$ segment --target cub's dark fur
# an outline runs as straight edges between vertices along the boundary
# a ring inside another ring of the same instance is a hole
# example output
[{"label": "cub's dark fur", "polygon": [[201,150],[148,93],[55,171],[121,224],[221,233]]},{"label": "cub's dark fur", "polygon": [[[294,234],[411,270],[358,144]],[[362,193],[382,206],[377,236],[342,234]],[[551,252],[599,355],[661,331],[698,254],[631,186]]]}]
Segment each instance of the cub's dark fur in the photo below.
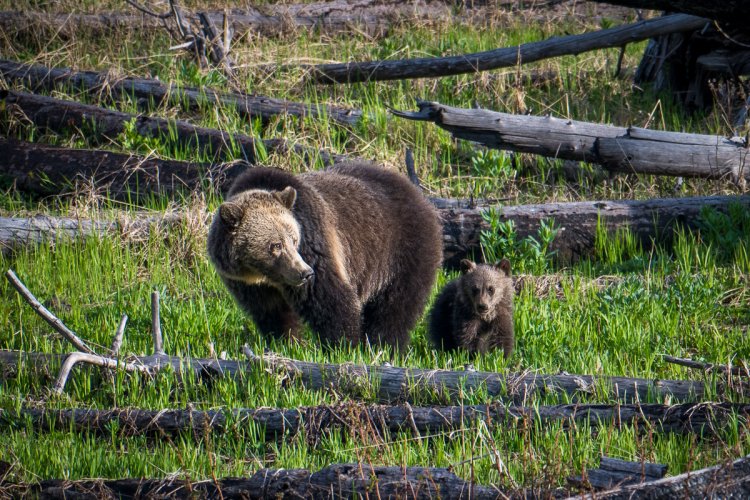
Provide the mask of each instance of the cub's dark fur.
[{"label": "cub's dark fur", "polygon": [[431,340],[436,347],[451,350],[461,347],[471,352],[483,354],[492,349],[502,347],[506,358],[510,356],[514,348],[513,309],[514,288],[512,281],[509,260],[503,259],[496,267],[488,265],[478,265],[465,259],[461,263],[463,275],[447,284],[436,299],[429,318],[429,333]]},{"label": "cub's dark fur", "polygon": [[276,169],[253,167],[236,180],[213,220],[208,239],[209,256],[228,289],[265,335],[296,335],[302,320],[325,340],[334,343],[344,338],[356,344],[365,340],[404,347],[408,344],[410,331],[423,310],[442,258],[442,229],[435,210],[409,181],[399,174],[366,164],[344,164],[325,171],[295,175]]}]

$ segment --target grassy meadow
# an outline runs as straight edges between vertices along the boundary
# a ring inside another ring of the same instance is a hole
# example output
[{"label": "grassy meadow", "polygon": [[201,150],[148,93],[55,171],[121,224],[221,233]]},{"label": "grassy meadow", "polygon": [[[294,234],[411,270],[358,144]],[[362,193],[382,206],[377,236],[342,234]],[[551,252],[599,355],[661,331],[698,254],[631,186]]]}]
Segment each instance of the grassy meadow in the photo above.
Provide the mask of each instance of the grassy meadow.
[{"label": "grassy meadow", "polygon": [[[312,147],[366,158],[403,171],[405,148],[413,149],[419,175],[429,195],[507,198],[506,204],[740,193],[735,185],[724,182],[629,175],[609,176],[596,166],[489,150],[455,140],[432,124],[402,120],[389,115],[385,107],[414,110],[417,97],[460,107],[478,106],[505,112],[549,113],[578,120],[733,136],[721,106],[706,114],[687,115],[666,95],[632,85],[632,76],[646,43],[627,45],[621,75],[614,76],[619,49],[596,51],[493,72],[443,78],[330,86],[305,84],[302,71],[260,72],[264,65],[450,55],[491,49],[634,21],[634,11],[568,1],[554,9],[494,10],[480,20],[396,26],[380,37],[357,32],[335,35],[302,30],[271,39],[248,34],[234,40],[233,53],[245,91],[272,97],[361,108],[367,119],[350,129],[325,119],[278,117],[267,123],[244,121],[234,110],[211,105],[189,115],[168,104],[149,110],[150,114],[267,138],[282,138]],[[671,247],[643,248],[626,232],[598,234],[595,254],[589,260],[562,267],[545,248],[554,228],[541,232],[536,241],[518,241],[507,226],[483,238],[485,254],[510,256],[515,271],[560,281],[555,293],[541,294],[535,287],[524,288],[515,301],[516,352],[506,361],[500,352],[470,360],[478,370],[621,375],[654,379],[705,379],[714,398],[742,401],[742,394],[720,393],[714,377],[663,362],[664,354],[720,363],[750,358],[750,214],[738,208],[727,215],[704,212],[699,233],[677,230]],[[509,488],[553,488],[565,485],[566,476],[597,465],[599,455],[666,463],[673,474],[750,454],[750,432],[739,417],[710,437],[635,432],[632,428],[544,425],[532,422],[516,428],[491,427],[479,422],[452,433],[417,437],[409,433],[379,436],[363,428],[265,443],[262,429],[231,428],[225,433],[158,439],[66,432],[37,432],[22,422],[0,433],[0,459],[10,465],[0,479],[28,482],[52,478],[187,477],[193,479],[248,475],[263,467],[318,469],[331,463],[359,461],[372,464],[452,467],[460,476]],[[230,358],[241,359],[243,344],[302,360],[460,369],[470,361],[467,353],[438,353],[426,343],[424,319],[414,328],[410,349],[401,353],[369,346],[323,349],[310,333],[297,344],[263,339],[234,303],[207,260],[204,225],[188,222],[169,233],[137,238],[121,235],[36,246],[0,257],[0,270],[11,269],[63,322],[93,346],[108,347],[123,312],[129,316],[123,353],[151,354],[150,292],[159,290],[166,353],[207,358],[211,344]],[[76,369],[62,397],[49,394],[51,382],[26,369],[0,383],[0,408],[184,408],[295,407],[349,401],[346,395],[300,388],[256,366],[239,380],[178,380],[174,373],[162,372],[154,378],[118,373],[111,381],[92,369]],[[165,32],[82,33],[63,38],[51,32],[0,34],[1,58],[124,75],[156,77],[176,84],[230,90],[225,77],[215,70],[199,68],[187,53],[167,50],[174,43]],[[209,190],[167,198],[155,196],[141,203],[117,201],[91,186],[60,187],[67,195],[39,200],[2,185],[0,217],[17,217],[43,213],[106,219],[139,211],[187,210],[196,222],[217,208],[222,198]],[[0,136],[72,147],[94,147],[184,160],[209,161],[207,154],[182,149],[165,137],[147,139],[130,132],[103,140],[80,130],[51,134],[0,110]],[[0,280],[0,348],[55,353],[71,351],[4,280]],[[56,13],[128,10],[124,2],[0,2],[0,10],[45,10]],[[111,102],[60,88],[53,95],[137,113],[135,102]],[[268,154],[265,163],[298,172],[311,168],[300,158]],[[530,406],[567,401],[549,395],[526,401]],[[488,402],[482,392],[464,394],[465,405]],[[456,273],[441,270],[433,295]],[[441,402],[432,395],[414,404]],[[20,88],[0,79],[0,88]]]}]

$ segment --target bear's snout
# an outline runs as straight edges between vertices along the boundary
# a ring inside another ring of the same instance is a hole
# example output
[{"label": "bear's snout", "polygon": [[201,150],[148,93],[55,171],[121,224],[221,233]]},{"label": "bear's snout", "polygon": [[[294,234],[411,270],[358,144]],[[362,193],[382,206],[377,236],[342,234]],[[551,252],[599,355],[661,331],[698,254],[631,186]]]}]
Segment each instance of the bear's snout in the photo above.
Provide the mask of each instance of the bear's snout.
[{"label": "bear's snout", "polygon": [[302,284],[304,284],[308,282],[313,278],[315,274],[313,270],[311,268],[306,270],[305,270],[300,273],[300,278],[302,282]]},{"label": "bear's snout", "polygon": [[489,311],[489,306],[486,304],[482,303],[478,303],[476,306],[477,312],[483,314]]}]

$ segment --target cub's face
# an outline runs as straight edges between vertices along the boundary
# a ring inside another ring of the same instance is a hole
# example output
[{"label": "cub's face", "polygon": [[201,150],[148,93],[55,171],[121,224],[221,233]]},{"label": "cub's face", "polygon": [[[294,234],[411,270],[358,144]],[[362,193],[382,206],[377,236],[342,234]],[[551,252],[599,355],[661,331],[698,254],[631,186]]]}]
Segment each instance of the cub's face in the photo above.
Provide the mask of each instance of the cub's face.
[{"label": "cub's face", "polygon": [[253,284],[267,283],[278,286],[302,286],[314,276],[312,268],[303,260],[298,251],[301,238],[300,227],[291,210],[296,199],[296,191],[290,186],[281,191],[249,190],[236,195],[221,205],[213,221],[209,234],[209,255],[218,272],[226,278]]},{"label": "cub's face", "polygon": [[464,274],[460,279],[460,285],[462,293],[468,300],[477,316],[486,321],[491,321],[496,315],[498,308],[507,307],[512,303],[514,291],[510,274],[510,265],[508,259],[503,259],[497,266],[483,265],[477,265],[472,261],[464,260],[460,263]]}]

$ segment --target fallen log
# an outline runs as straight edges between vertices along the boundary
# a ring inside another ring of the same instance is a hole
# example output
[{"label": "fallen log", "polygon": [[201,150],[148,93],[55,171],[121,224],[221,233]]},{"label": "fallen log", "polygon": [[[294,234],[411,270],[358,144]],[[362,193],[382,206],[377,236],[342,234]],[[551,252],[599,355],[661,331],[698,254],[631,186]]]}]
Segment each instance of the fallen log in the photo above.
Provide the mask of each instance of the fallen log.
[{"label": "fallen log", "polygon": [[[311,390],[334,390],[354,398],[368,397],[383,403],[410,402],[430,396],[441,402],[460,401],[465,394],[481,389],[491,398],[500,398],[508,402],[520,403],[537,394],[562,395],[578,400],[599,395],[624,402],[657,400],[662,401],[668,397],[673,401],[694,402],[704,400],[704,385],[701,381],[681,380],[650,380],[638,378],[565,374],[549,375],[534,373],[507,374],[486,372],[407,368],[345,364],[323,364],[287,359],[272,355],[252,356],[249,363],[258,364],[279,372]],[[165,355],[129,356],[128,361],[158,370],[169,366],[179,374],[191,369],[196,376],[209,378],[217,376],[236,377],[248,371],[249,362],[214,359],[186,358]],[[0,372],[3,376],[17,374],[20,366],[30,367],[42,372],[45,364],[61,365],[65,355],[32,353],[33,358],[27,361],[25,353],[17,351],[0,351]]]},{"label": "fallen log", "polygon": [[257,159],[257,152],[259,148],[282,154],[296,153],[311,159],[319,158],[324,164],[331,164],[342,159],[341,155],[335,155],[297,145],[289,145],[284,139],[258,139],[241,134],[231,133],[209,128],[196,126],[181,120],[172,120],[131,114],[66,100],[14,91],[0,90],[0,102],[6,113],[10,113],[22,120],[30,121],[42,129],[61,133],[74,129],[86,131],[89,139],[114,138],[124,131],[127,123],[132,123],[136,132],[142,136],[169,138],[185,148],[200,151],[217,159],[224,158],[232,161],[237,153],[248,163],[255,163]]},{"label": "fallen log", "polygon": [[573,497],[569,499],[588,499],[627,500],[635,498],[664,499],[679,498],[701,500],[708,498],[750,498],[750,456],[746,456],[735,461],[658,480],[636,485],[624,486],[617,489]]},{"label": "fallen log", "polygon": [[[172,410],[116,409],[112,410],[72,409],[57,410],[28,408],[17,411],[0,410],[0,428],[18,428],[26,424],[40,432],[71,430],[102,435],[116,433],[123,436],[146,435],[158,437],[186,433],[201,437],[207,432],[223,432],[261,427],[266,441],[273,441],[301,433],[309,439],[337,430],[372,429],[380,434],[384,432],[411,432],[418,434],[456,431],[481,421],[490,426],[520,426],[533,422],[544,424],[562,423],[564,427],[586,425],[592,428],[633,427],[642,431],[713,436],[734,416],[747,423],[750,414],[750,404],[728,403],[709,403],[668,405],[652,404],[575,404],[529,407],[496,403],[487,405],[418,407],[407,405],[386,406],[350,403],[332,406],[325,405],[292,409],[269,408],[212,410]],[[626,470],[621,467],[616,470],[639,474],[641,470]]]},{"label": "fallen log", "polygon": [[36,196],[59,196],[68,192],[73,193],[85,190],[101,193],[112,199],[138,200],[156,195],[171,195],[181,192],[194,192],[209,186],[218,193],[224,191],[239,174],[250,166],[242,161],[223,164],[205,164],[146,157],[103,150],[74,149],[0,138],[0,156],[3,160],[0,166],[0,184],[2,188],[11,187]]},{"label": "fallen log", "polygon": [[579,475],[568,478],[568,482],[579,487],[597,490],[608,490],[616,487],[653,481],[663,478],[668,470],[666,465],[647,462],[633,462],[602,456],[598,468],[586,470],[584,475]]},{"label": "fallen log", "polygon": [[430,121],[450,132],[454,137],[480,143],[492,148],[528,153],[569,160],[598,163],[610,171],[619,172],[717,179],[730,179],[739,183],[750,181],[750,150],[743,139],[732,140],[717,136],[648,130],[634,127],[621,127],[543,116],[516,115],[481,109],[468,109],[451,107],[435,102],[419,101],[417,112],[390,111],[397,116],[411,120]]},{"label": "fallen log", "polygon": [[[552,220],[560,228],[550,248],[561,263],[567,263],[591,256],[594,252],[597,228],[603,226],[609,230],[626,229],[632,232],[644,248],[651,248],[655,243],[670,244],[674,227],[697,228],[702,210],[707,207],[726,214],[733,203],[750,208],[750,196],[711,196],[665,199],[558,203],[497,207],[500,222],[512,220],[519,239],[537,235],[542,220]],[[0,217],[0,252],[7,253],[35,244],[72,240],[89,236],[120,235],[128,239],[140,238],[174,224],[178,225],[184,220],[184,215],[173,213],[165,216],[156,216],[152,214],[124,215],[115,220],[95,220],[40,215],[29,218]],[[488,208],[440,208],[439,213],[443,227],[444,267],[458,268],[461,259],[480,254],[480,232],[491,229],[482,216]],[[203,219],[206,224],[210,220],[211,214],[204,214]]]},{"label": "fallen log", "polygon": [[697,2],[689,0],[592,0],[598,3],[603,3],[635,8],[685,13],[711,19],[725,21],[735,24],[738,20],[737,13],[750,11],[750,0],[729,0],[721,2]]},{"label": "fallen log", "polygon": [[106,72],[76,71],[65,68],[52,68],[36,64],[27,64],[0,59],[0,73],[6,80],[27,86],[34,92],[43,89],[49,91],[61,88],[86,92],[97,97],[108,96],[118,99],[129,96],[146,103],[152,102],[156,105],[168,103],[180,106],[189,111],[197,110],[206,105],[214,105],[236,109],[240,116],[267,120],[277,115],[325,117],[343,125],[355,125],[361,118],[362,114],[360,110],[321,104],[312,105],[236,92],[221,93],[208,88],[199,89],[174,85],[154,79],[129,77],[115,77]]},{"label": "fallen log", "polygon": [[616,47],[670,33],[696,30],[706,25],[706,19],[684,14],[676,14],[585,34],[554,37],[546,40],[483,52],[440,58],[424,58],[341,63],[302,66],[310,71],[310,79],[318,83],[347,83],[447,76],[516,66],[536,61],[564,55],[573,55],[592,50]]},{"label": "fallen log", "polygon": [[246,498],[251,499],[282,498],[350,498],[357,497],[425,499],[440,498],[456,498],[495,499],[503,492],[495,487],[478,485],[460,478],[446,468],[387,466],[377,466],[361,463],[357,464],[334,464],[315,472],[304,469],[262,469],[247,478],[206,479],[201,481],[178,479],[143,479],[46,480],[35,484],[0,482],[0,495],[5,497],[62,498],[187,498]]}]

